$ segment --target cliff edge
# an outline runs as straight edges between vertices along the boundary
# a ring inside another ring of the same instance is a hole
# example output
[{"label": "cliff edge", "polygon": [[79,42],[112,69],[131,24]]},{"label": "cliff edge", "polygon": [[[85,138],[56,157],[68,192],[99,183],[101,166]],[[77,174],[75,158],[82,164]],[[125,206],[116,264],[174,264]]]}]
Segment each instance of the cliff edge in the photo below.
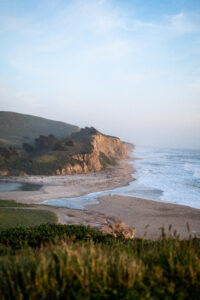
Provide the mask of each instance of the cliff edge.
[{"label": "cliff edge", "polygon": [[0,175],[56,175],[66,175],[87,173],[91,171],[99,171],[107,167],[115,164],[118,159],[122,159],[127,157],[128,153],[131,149],[131,145],[127,143],[123,143],[119,138],[105,135],[101,133],[92,127],[90,128],[87,127],[77,132],[72,133],[71,136],[64,139],[58,139],[53,135],[45,136],[41,136],[35,140],[33,144],[24,143],[23,150],[17,150],[13,148],[0,148]]},{"label": "cliff edge", "polygon": [[72,156],[72,158],[76,160],[75,164],[68,163],[65,167],[60,170],[57,170],[57,174],[63,174],[61,175],[70,174],[86,173],[90,171],[98,171],[103,169],[109,166],[115,164],[116,160],[128,157],[127,156],[128,148],[127,144],[121,142],[119,138],[104,135],[97,131],[93,132],[95,130],[92,128],[87,128],[78,133],[73,136],[82,135],[83,131],[87,131],[89,135],[89,141],[92,150],[87,153],[80,153]]}]

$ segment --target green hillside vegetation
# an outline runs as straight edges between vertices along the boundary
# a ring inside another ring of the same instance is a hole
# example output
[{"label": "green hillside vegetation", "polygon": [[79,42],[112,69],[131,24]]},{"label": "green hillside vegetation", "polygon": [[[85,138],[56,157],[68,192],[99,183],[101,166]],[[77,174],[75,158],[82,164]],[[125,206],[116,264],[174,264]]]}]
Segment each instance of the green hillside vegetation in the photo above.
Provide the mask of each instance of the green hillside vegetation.
[{"label": "green hillside vegetation", "polygon": [[[71,173],[76,172],[86,172],[88,161],[84,154],[90,154],[93,149],[92,143],[93,135],[100,134],[94,127],[81,129],[75,126],[64,123],[33,116],[10,112],[4,112],[0,111],[0,173],[2,176],[9,175],[13,176],[24,175],[50,175],[65,174],[68,167],[67,172]],[[96,159],[100,162],[102,169],[115,164],[115,159],[107,156],[102,152],[100,152]],[[82,155],[82,157],[77,157],[77,155]]]},{"label": "green hillside vegetation", "polygon": [[0,111],[0,146],[10,146],[21,147],[24,142],[33,143],[34,139],[41,135],[48,135],[52,134],[59,138],[64,138],[70,136],[74,132],[79,131],[79,127],[62,122],[55,121],[39,117],[28,115],[12,112],[8,112]]},{"label": "green hillside vegetation", "polygon": [[[97,133],[97,130],[91,127],[91,128],[86,127],[85,129],[81,129],[78,133],[73,133],[70,137],[63,139],[59,139],[52,134],[45,136],[41,135],[34,140],[34,143],[23,143],[23,149],[19,150],[13,147],[0,147],[0,170],[8,170],[10,175],[17,175],[21,172],[28,174],[39,175],[55,175],[57,170],[62,170],[63,166],[69,164],[73,166],[78,163],[82,168],[83,162],[74,158],[75,155],[82,154],[90,153],[93,149],[91,142],[93,134]],[[115,163],[114,159],[109,159],[105,154],[101,152],[99,157],[102,167],[106,167]]]},{"label": "green hillside vegetation", "polygon": [[111,165],[114,165],[116,162],[114,158],[111,159],[106,156],[103,152],[100,152],[99,155],[99,159],[101,164],[103,168],[105,168]]},{"label": "green hillside vegetation", "polygon": [[7,147],[16,145],[15,144],[15,143],[4,138],[0,138],[0,147],[2,147],[6,146]]},{"label": "green hillside vegetation", "polygon": [[21,203],[17,203],[13,201],[4,200],[0,200],[0,231],[16,226],[34,226],[39,225],[43,223],[55,223],[57,222],[57,218],[55,214],[49,211],[43,210],[39,210],[35,209],[30,205],[25,204]]},{"label": "green hillside vegetation", "polygon": [[0,210],[1,208],[16,207],[14,208],[19,207],[31,207],[33,206],[23,203],[16,202],[12,200],[0,200]]},{"label": "green hillside vegetation", "polygon": [[0,232],[0,296],[1,300],[18,299],[41,299],[45,300],[54,299],[134,299],[150,300],[191,299],[200,300],[200,240],[195,238],[180,241],[177,236],[166,238],[164,233],[159,241],[153,241],[137,239],[133,240],[125,239],[121,237],[115,238],[88,227],[46,224],[38,227],[20,228],[13,228]]}]

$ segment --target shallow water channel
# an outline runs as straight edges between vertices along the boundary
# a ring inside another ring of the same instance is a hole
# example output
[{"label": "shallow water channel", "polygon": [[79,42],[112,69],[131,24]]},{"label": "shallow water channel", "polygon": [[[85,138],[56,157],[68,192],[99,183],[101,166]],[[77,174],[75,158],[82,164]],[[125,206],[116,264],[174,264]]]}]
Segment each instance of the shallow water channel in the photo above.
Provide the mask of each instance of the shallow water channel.
[{"label": "shallow water channel", "polygon": [[41,190],[39,189],[43,186],[38,184],[24,183],[8,182],[0,182],[0,192],[13,191],[34,191]]}]

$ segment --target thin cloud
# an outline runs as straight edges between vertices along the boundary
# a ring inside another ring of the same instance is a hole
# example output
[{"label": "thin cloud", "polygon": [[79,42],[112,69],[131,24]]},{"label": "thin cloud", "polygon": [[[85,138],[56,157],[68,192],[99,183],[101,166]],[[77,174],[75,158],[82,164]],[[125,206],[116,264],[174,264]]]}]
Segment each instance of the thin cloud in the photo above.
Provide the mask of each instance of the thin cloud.
[{"label": "thin cloud", "polygon": [[199,24],[195,24],[195,22],[191,20],[190,19],[190,18],[183,13],[182,12],[175,15],[167,17],[168,21],[168,26],[167,26],[172,33],[179,35],[187,34],[199,31],[200,27]]},{"label": "thin cloud", "polygon": [[[159,21],[149,20],[148,15],[139,16],[136,11],[131,15],[123,1],[84,0],[80,1],[50,0],[43,1],[32,11],[16,12],[14,17],[8,12],[0,21],[1,55],[2,67],[0,73],[0,78],[5,83],[6,89],[0,89],[1,104],[2,108],[30,113],[44,112],[47,117],[56,113],[58,120],[61,116],[68,121],[82,124],[88,122],[88,113],[90,117],[90,126],[93,121],[98,120],[98,126],[102,125],[102,116],[107,115],[108,122],[106,126],[125,134],[129,131],[130,137],[135,127],[138,132],[138,136],[147,131],[149,124],[155,120],[154,132],[159,124],[164,127],[164,119],[170,127],[169,121],[172,111],[174,120],[180,119],[179,129],[181,132],[187,113],[189,120],[194,120],[194,111],[199,113],[199,54],[200,46],[199,42],[200,20],[196,12],[182,11],[181,9],[174,15],[159,15]],[[113,119],[112,126],[109,121],[113,116],[113,108],[117,117]]]},{"label": "thin cloud", "polygon": [[165,35],[175,35],[173,36],[188,34],[192,33],[196,33],[200,31],[200,25],[199,18],[200,20],[200,15],[195,15],[194,19],[194,15],[188,14],[188,15],[181,12],[180,13],[173,15],[163,16],[163,18],[161,18],[160,22],[147,22],[143,20],[135,19],[130,19],[132,20],[127,19],[124,23],[125,24],[124,29],[131,32],[140,33],[147,33]]}]

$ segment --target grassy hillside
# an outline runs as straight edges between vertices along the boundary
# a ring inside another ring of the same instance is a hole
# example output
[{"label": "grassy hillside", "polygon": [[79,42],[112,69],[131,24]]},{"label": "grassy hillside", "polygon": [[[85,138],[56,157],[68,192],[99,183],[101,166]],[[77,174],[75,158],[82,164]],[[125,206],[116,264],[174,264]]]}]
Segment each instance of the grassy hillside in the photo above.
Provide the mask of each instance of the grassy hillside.
[{"label": "grassy hillside", "polygon": [[13,145],[14,146],[19,146],[26,142],[30,143],[36,138],[42,135],[47,135],[52,134],[59,138],[65,138],[72,134],[71,133],[79,131],[79,127],[62,122],[55,121],[39,117],[28,115],[12,112],[8,112],[0,111],[0,146],[5,146],[5,145],[9,146]]},{"label": "grassy hillside", "polygon": [[69,137],[71,138],[59,139],[53,135],[45,136],[41,136],[35,139],[34,143],[23,143],[23,150],[18,150],[14,148],[10,147],[0,147],[0,171],[5,169],[9,171],[9,174],[16,175],[20,172],[24,172],[28,174],[41,175],[55,175],[57,169],[62,169],[67,163],[72,165],[78,164],[82,165],[82,161],[73,158],[74,154],[75,155],[86,153],[90,153],[92,149],[92,145],[90,143],[91,136],[90,129],[82,129],[81,132],[88,132],[84,135],[84,139],[80,139],[75,136],[79,133],[74,133]]},{"label": "grassy hillside", "polygon": [[53,224],[30,228],[13,228],[0,233],[0,299],[31,299],[107,299],[136,299],[149,300],[192,299],[196,300],[200,299],[200,239],[192,239],[180,241],[177,237],[166,238],[163,236],[159,241],[131,240],[109,236],[88,227],[78,226],[54,225]]},{"label": "grassy hillside", "polygon": [[[87,127],[77,132],[71,134],[69,138],[59,139],[52,134],[47,136],[41,135],[35,139],[32,143],[29,142],[23,143],[22,149],[17,149],[14,147],[0,147],[0,172],[5,170],[8,175],[17,175],[25,173],[29,175],[55,175],[62,171],[66,166],[70,165],[76,171],[78,167],[78,173],[84,172],[84,167],[89,163],[86,156],[90,154],[93,150],[92,140],[94,134],[100,134],[97,130],[92,127],[90,128]],[[103,169],[104,168],[115,163],[115,159],[111,157],[107,157],[104,153],[100,151],[96,158],[97,163],[99,161]],[[95,161],[93,156],[93,158],[93,164]]]},{"label": "grassy hillside", "polygon": [[13,201],[4,200],[0,200],[0,231],[16,226],[34,226],[39,225],[43,223],[55,223],[57,222],[57,218],[55,214],[49,211],[43,210],[39,210],[35,209],[30,205],[19,203],[17,203]]}]

